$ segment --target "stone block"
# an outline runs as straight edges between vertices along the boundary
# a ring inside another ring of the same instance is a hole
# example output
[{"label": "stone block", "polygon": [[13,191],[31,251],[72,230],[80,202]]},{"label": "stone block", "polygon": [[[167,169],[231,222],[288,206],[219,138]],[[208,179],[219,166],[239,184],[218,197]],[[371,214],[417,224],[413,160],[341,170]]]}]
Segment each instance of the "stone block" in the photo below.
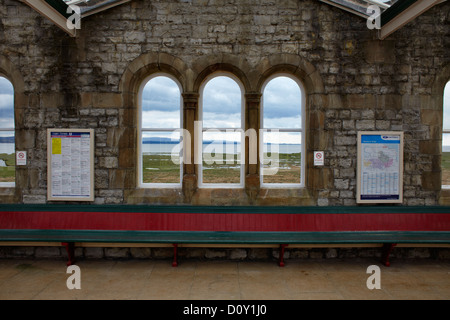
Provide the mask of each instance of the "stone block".
[{"label": "stone block", "polygon": [[423,172],[421,175],[422,186],[421,186],[423,190],[430,190],[439,191],[441,188],[441,173],[439,172]]},{"label": "stone block", "polygon": [[374,130],[375,128],[375,121],[373,120],[357,120],[356,123],[356,129],[359,130]]},{"label": "stone block", "polygon": [[230,251],[229,258],[232,260],[243,260],[247,258],[247,251],[244,249],[234,249]]},{"label": "stone block", "polygon": [[61,257],[61,252],[60,247],[36,247],[35,254],[35,258],[54,258]]},{"label": "stone block", "polygon": [[137,247],[134,247],[130,248],[130,254],[132,258],[139,259],[146,259],[151,258],[151,249],[149,248],[144,247],[142,248]]},{"label": "stone block", "polygon": [[116,157],[99,157],[99,167],[102,168],[117,168],[118,166],[118,158]]},{"label": "stone block", "polygon": [[121,247],[115,248],[109,248],[109,247],[104,249],[105,258],[110,258],[117,259],[122,258],[122,259],[131,257],[130,256],[130,249],[128,248],[119,248]]}]

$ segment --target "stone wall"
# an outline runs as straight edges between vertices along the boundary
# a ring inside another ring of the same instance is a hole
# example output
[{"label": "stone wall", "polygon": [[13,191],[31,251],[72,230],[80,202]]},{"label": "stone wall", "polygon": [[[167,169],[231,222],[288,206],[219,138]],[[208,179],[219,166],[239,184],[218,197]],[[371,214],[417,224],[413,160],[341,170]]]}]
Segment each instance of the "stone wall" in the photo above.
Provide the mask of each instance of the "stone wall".
[{"label": "stone wall", "polygon": [[[227,249],[207,248],[179,248],[177,254],[180,263],[186,260],[192,260],[197,261],[202,260],[265,261],[269,260],[278,261],[279,257],[279,250],[268,248],[231,248]],[[116,259],[120,260],[139,259],[167,260],[169,266],[173,258],[173,248],[124,247],[80,247],[75,249],[75,260]],[[285,250],[284,259],[343,259],[366,258],[381,259],[381,248],[293,248]],[[67,254],[64,247],[0,247],[0,259],[56,259],[67,260]],[[401,259],[427,259],[450,260],[450,250],[446,248],[403,248],[394,248],[390,256],[390,260]]]},{"label": "stone wall", "polygon": [[[1,202],[26,203],[47,203],[46,128],[95,128],[95,204],[152,203],[156,204],[269,205],[355,205],[356,171],[356,135],[359,130],[399,130],[405,133],[404,167],[404,205],[450,204],[450,195],[441,190],[441,146],[443,87],[450,78],[449,34],[450,4],[446,2],[436,6],[384,40],[377,40],[376,30],[368,30],[364,19],[318,1],[308,0],[213,0],[153,1],[136,0],[84,19],[77,37],[73,39],[20,1],[0,0],[0,72],[11,80],[15,88],[16,149],[28,151],[28,165],[16,169],[16,188],[0,190]],[[243,189],[197,189],[196,165],[184,165],[183,189],[137,189],[137,92],[142,79],[161,70],[179,79],[183,90],[185,128],[193,133],[193,122],[197,117],[199,86],[206,77],[216,71],[232,72],[245,86],[246,128],[258,128],[261,87],[265,80],[276,72],[287,72],[299,78],[306,90],[306,187],[299,189],[262,189],[259,185],[259,169],[257,165],[246,165],[246,183]],[[313,167],[312,156],[315,150],[325,150],[325,166]]]}]

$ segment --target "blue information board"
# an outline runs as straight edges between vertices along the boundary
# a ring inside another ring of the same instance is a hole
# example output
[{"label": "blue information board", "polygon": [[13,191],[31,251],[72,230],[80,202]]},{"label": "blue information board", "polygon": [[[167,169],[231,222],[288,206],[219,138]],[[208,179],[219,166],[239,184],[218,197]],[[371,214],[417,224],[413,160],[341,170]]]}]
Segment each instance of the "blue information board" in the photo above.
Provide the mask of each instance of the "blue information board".
[{"label": "blue information board", "polygon": [[402,203],[403,199],[403,132],[358,132],[358,152],[357,165],[358,169],[357,180],[357,203]]}]

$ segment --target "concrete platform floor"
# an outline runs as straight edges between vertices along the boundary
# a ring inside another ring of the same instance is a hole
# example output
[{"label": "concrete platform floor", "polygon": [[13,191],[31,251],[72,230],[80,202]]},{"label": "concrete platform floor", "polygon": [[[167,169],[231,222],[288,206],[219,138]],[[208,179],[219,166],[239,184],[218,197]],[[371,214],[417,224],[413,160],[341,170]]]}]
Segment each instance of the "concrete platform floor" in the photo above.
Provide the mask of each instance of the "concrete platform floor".
[{"label": "concrete platform floor", "polygon": [[[31,300],[110,300],[114,299],[123,300],[258,300],[367,300],[371,299],[384,300],[398,299],[407,300],[450,300],[450,261],[444,261],[423,259],[417,260],[393,260],[390,267],[382,266],[379,262],[372,259],[287,260],[284,269],[272,261],[263,262],[257,261],[180,261],[179,267],[173,268],[170,261],[140,260],[79,260],[81,289],[68,289],[66,282],[72,274],[67,273],[65,262],[60,260],[31,260],[1,259],[0,264],[0,300]],[[380,289],[368,290],[366,282],[372,274],[367,272],[367,268],[372,265],[380,266]]]}]

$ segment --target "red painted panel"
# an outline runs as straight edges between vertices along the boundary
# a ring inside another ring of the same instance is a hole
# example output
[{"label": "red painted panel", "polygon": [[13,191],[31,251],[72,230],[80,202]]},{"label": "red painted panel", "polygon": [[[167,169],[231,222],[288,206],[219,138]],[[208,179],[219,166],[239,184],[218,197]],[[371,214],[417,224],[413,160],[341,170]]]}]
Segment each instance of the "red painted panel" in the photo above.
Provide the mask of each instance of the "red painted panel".
[{"label": "red painted panel", "polygon": [[122,212],[0,212],[0,229],[72,229],[115,230],[206,231],[385,231],[450,231],[450,214],[416,213],[406,213],[342,214],[338,213],[330,214],[264,214],[232,213],[144,213]]}]

